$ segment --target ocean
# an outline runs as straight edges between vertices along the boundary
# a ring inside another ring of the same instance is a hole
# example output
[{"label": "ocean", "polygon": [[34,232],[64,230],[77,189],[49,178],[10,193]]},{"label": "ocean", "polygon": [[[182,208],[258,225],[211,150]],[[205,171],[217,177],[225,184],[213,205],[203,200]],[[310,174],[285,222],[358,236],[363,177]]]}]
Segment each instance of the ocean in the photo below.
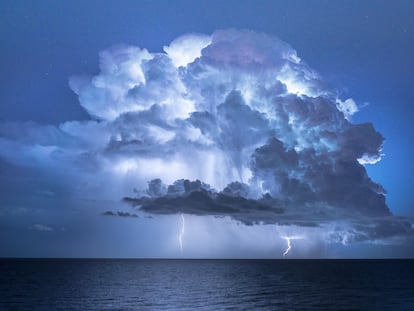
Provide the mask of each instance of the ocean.
[{"label": "ocean", "polygon": [[414,310],[414,260],[189,260],[143,259],[0,259],[0,310],[394,310]]}]

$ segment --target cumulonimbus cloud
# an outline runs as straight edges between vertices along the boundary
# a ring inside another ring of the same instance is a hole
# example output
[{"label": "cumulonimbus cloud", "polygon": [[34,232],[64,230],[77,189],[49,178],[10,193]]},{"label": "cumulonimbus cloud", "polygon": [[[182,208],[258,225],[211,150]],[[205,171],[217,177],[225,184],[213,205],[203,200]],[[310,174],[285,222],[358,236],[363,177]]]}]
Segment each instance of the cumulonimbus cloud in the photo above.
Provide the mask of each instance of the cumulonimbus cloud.
[{"label": "cumulonimbus cloud", "polygon": [[[364,165],[379,162],[384,139],[370,123],[353,124],[351,120],[358,107],[352,99],[341,99],[334,90],[326,86],[322,78],[302,60],[291,46],[274,37],[250,31],[220,30],[210,35],[193,34],[181,36],[164,48],[164,53],[155,53],[133,46],[113,47],[100,53],[100,73],[94,76],[75,76],[70,79],[70,87],[78,95],[80,104],[91,115],[91,120],[66,122],[58,127],[8,123],[0,126],[0,156],[17,165],[35,166],[41,169],[62,168],[82,186],[72,191],[85,191],[91,196],[103,193],[121,197],[127,195],[130,188],[137,187],[140,194],[130,200],[147,212],[156,214],[189,213],[200,215],[230,216],[247,224],[256,222],[313,225],[345,218],[354,220],[363,219],[363,225],[353,225],[351,229],[370,239],[374,228],[365,224],[368,218],[386,236],[405,235],[413,229],[410,223],[393,217],[385,201],[385,189],[370,179]],[[165,190],[181,187],[185,180],[198,180],[210,188],[174,193]],[[147,181],[160,179],[170,185],[164,189],[161,182],[153,182],[146,193]]]}]

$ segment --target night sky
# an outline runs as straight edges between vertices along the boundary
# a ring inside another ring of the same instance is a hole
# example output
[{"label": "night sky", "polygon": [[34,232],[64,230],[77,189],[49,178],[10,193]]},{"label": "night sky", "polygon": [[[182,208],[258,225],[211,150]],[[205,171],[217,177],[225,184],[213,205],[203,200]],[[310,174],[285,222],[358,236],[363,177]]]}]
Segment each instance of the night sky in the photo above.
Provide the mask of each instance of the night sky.
[{"label": "night sky", "polygon": [[38,1],[0,2],[0,257],[261,257],[270,258],[413,257],[413,242],[414,164],[413,153],[414,119],[412,81],[414,46],[414,3],[407,1],[213,1]]}]

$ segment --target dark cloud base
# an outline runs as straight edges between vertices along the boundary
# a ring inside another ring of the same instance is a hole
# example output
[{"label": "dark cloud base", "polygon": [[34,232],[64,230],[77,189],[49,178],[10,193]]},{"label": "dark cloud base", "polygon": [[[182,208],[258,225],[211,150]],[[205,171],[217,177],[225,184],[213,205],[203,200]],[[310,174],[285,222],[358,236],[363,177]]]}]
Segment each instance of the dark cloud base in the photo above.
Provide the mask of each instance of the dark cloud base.
[{"label": "dark cloud base", "polygon": [[231,183],[220,192],[218,192],[199,180],[193,181],[181,179],[168,186],[164,185],[160,179],[149,181],[149,186],[144,195],[133,197],[126,197],[122,200],[131,205],[139,211],[155,215],[162,215],[185,214],[201,216],[229,217],[246,225],[269,224],[275,224],[281,226],[295,226],[313,228],[330,226],[335,228],[330,235],[330,240],[334,242],[349,243],[365,241],[378,241],[393,238],[406,238],[414,234],[412,222],[407,218],[393,216],[389,214],[375,216],[361,213],[361,209],[343,208],[336,206],[331,206],[325,203],[304,203],[300,205],[293,205],[288,201],[283,201],[273,198],[268,193],[258,199],[243,197],[249,193],[249,185],[237,182]]},{"label": "dark cloud base", "polygon": [[249,199],[242,197],[234,197],[221,193],[214,194],[201,190],[196,190],[187,194],[176,196],[166,196],[154,198],[143,197],[141,198],[124,198],[124,201],[135,206],[139,206],[142,211],[153,214],[162,214],[167,215],[184,213],[201,216],[205,215],[222,216],[229,216],[248,225],[256,223],[262,223],[271,222],[275,215],[283,213],[283,208],[273,206],[270,201],[266,199],[256,200]]},{"label": "dark cloud base", "polygon": [[116,212],[112,211],[107,211],[101,214],[104,216],[111,216],[128,217],[137,218],[140,217],[136,214],[127,212],[117,211]]}]

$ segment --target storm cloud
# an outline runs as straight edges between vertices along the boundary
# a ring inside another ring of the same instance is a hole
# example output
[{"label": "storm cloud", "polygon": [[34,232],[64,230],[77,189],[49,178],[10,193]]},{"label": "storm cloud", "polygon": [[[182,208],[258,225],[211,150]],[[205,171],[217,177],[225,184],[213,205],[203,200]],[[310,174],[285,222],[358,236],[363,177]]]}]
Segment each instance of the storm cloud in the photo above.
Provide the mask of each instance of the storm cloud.
[{"label": "storm cloud", "polygon": [[[210,35],[192,34],[181,36],[165,47],[163,53],[155,53],[133,46],[112,47],[100,53],[100,73],[94,76],[74,76],[70,78],[70,87],[78,96],[80,105],[89,113],[91,120],[66,122],[56,127],[31,124],[1,124],[0,129],[0,156],[15,165],[33,167],[41,171],[47,170],[58,180],[64,175],[70,193],[75,196],[108,196],[113,199],[127,197],[127,201],[140,210],[152,214],[168,214],[186,213],[196,215],[228,216],[245,224],[266,223],[321,227],[346,223],[333,233],[348,241],[378,239],[411,234],[412,226],[409,221],[393,216],[386,204],[384,188],[369,177],[364,166],[380,161],[384,139],[370,123],[352,124],[352,115],[358,111],[358,106],[352,98],[340,98],[336,91],[328,87],[321,77],[301,59],[290,45],[266,34],[236,30],[219,30]],[[105,215],[128,216],[109,212]]]}]

